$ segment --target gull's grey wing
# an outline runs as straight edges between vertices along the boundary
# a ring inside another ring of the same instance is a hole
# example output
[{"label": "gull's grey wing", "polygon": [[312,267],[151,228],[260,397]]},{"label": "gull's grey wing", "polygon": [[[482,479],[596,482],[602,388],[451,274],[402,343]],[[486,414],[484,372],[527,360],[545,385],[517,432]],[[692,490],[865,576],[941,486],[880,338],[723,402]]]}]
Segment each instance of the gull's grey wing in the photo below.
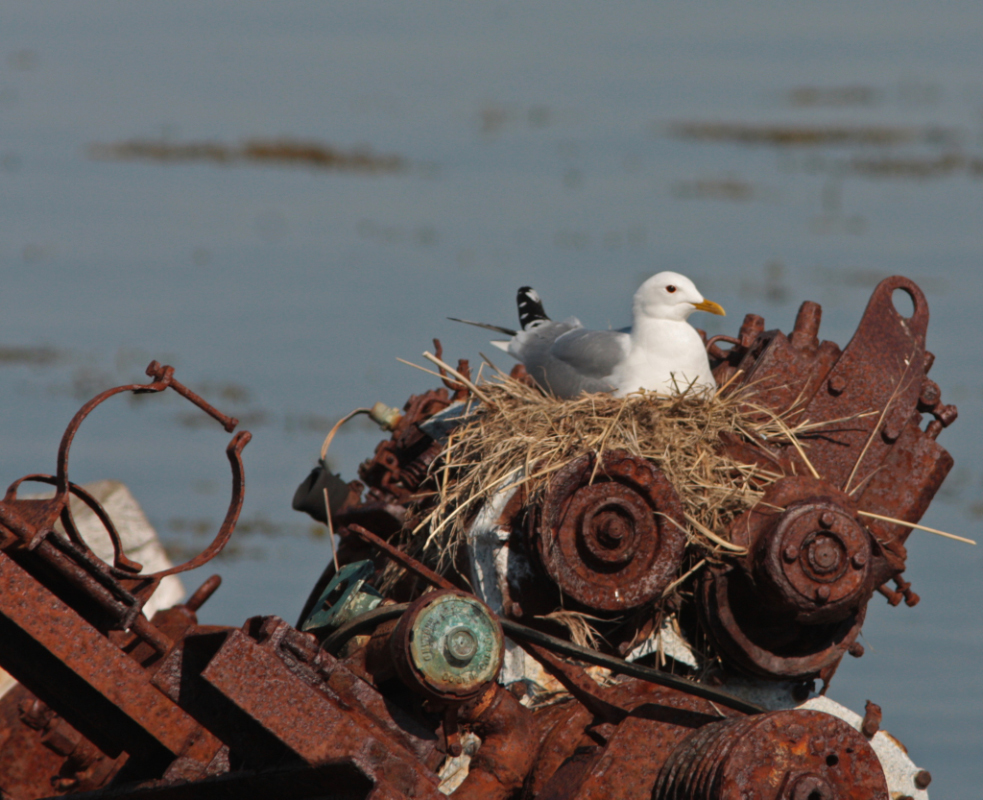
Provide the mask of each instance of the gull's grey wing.
[{"label": "gull's grey wing", "polygon": [[606,379],[617,362],[623,357],[625,348],[616,332],[586,331],[577,318],[571,317],[563,322],[545,321],[519,332],[509,344],[509,352],[525,365],[527,371],[543,388],[562,398],[572,398],[583,392],[610,392],[615,387]]},{"label": "gull's grey wing", "polygon": [[600,331],[577,328],[560,335],[554,342],[550,350],[552,356],[569,365],[580,374],[588,378],[603,379],[609,377],[616,366],[624,359],[628,352],[629,338],[627,334],[615,331]]}]

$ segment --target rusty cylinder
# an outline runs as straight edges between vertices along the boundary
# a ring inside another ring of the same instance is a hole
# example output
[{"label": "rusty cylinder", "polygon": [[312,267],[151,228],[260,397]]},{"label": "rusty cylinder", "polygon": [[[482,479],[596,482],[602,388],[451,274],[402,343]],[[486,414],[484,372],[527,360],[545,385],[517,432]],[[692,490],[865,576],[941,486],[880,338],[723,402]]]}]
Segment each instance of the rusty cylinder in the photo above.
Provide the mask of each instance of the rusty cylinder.
[{"label": "rusty cylinder", "polygon": [[871,800],[889,800],[886,780],[878,758],[863,736],[842,720],[822,712],[807,710],[786,710],[706,724],[689,736],[672,752],[660,771],[652,795],[653,800],[742,800],[749,797],[783,800],[845,800],[861,797]]}]

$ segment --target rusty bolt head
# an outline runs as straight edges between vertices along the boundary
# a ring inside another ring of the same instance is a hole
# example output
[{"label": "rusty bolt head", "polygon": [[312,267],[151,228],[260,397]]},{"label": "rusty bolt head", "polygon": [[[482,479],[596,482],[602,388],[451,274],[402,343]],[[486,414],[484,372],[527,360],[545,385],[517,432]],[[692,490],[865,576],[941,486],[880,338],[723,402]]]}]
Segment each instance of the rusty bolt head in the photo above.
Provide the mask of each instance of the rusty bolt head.
[{"label": "rusty bolt head", "polygon": [[830,536],[820,534],[814,537],[807,547],[807,559],[812,570],[818,575],[826,575],[839,572],[842,568],[844,552],[843,544],[838,540]]},{"label": "rusty bolt head", "polygon": [[854,658],[859,658],[863,656],[865,652],[865,648],[863,646],[860,642],[854,641],[849,647],[847,652]]},{"label": "rusty bolt head", "polygon": [[958,417],[958,411],[956,405],[944,405],[934,411],[944,427],[950,426]]},{"label": "rusty bolt head", "polygon": [[901,432],[900,428],[896,422],[890,421],[885,424],[882,431],[882,435],[886,442],[891,443],[895,442],[900,436]]},{"label": "rusty bolt head", "polygon": [[824,778],[814,775],[804,775],[796,780],[792,786],[790,793],[786,796],[791,800],[836,800],[836,794],[833,788]]},{"label": "rusty bolt head", "polygon": [[914,783],[917,788],[921,790],[927,789],[933,779],[929,771],[923,769],[917,772],[914,777]]},{"label": "rusty bolt head", "polygon": [[824,603],[828,601],[830,597],[830,588],[827,586],[818,586],[815,593],[817,603]]},{"label": "rusty bolt head", "polygon": [[852,556],[851,560],[851,564],[857,569],[861,569],[866,565],[867,561],[867,554],[863,551],[859,551]]},{"label": "rusty bolt head", "polygon": [[797,560],[799,556],[799,552],[798,548],[793,545],[788,545],[785,549],[783,553],[784,558],[788,563],[792,563]]},{"label": "rusty bolt head", "polygon": [[823,511],[819,518],[820,525],[825,529],[831,529],[836,521],[836,515],[830,511]]},{"label": "rusty bolt head", "polygon": [[926,406],[933,406],[941,400],[941,391],[939,385],[927,378],[923,381],[919,401]]},{"label": "rusty bolt head", "polygon": [[865,706],[865,712],[860,729],[862,734],[869,740],[878,732],[880,724],[882,720],[882,709],[876,704],[868,700]]},{"label": "rusty bolt head", "polygon": [[831,393],[835,395],[838,395],[842,393],[846,387],[846,379],[841,375],[835,375],[829,379],[828,386]]}]

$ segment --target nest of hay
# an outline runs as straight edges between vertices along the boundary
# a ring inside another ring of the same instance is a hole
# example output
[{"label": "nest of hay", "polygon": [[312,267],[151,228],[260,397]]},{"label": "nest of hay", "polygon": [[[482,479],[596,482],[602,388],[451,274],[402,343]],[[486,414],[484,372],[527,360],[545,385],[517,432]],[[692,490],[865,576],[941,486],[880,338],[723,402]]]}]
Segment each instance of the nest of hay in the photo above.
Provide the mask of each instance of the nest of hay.
[{"label": "nest of hay", "polygon": [[744,551],[724,538],[730,522],[761,499],[765,489],[784,475],[735,460],[720,448],[722,434],[731,434],[747,442],[800,449],[795,430],[769,410],[755,405],[748,389],[711,395],[684,392],[668,396],[647,391],[620,398],[600,393],[561,400],[501,373],[480,384],[480,400],[472,395],[473,411],[448,438],[443,455],[431,468],[432,494],[421,500],[404,533],[404,545],[441,571],[451,568],[471,522],[484,503],[506,487],[518,486],[524,489],[527,505],[537,505],[549,490],[552,476],[584,453],[600,454],[617,448],[654,462],[672,483],[686,511],[686,535],[694,555],[712,562]]}]

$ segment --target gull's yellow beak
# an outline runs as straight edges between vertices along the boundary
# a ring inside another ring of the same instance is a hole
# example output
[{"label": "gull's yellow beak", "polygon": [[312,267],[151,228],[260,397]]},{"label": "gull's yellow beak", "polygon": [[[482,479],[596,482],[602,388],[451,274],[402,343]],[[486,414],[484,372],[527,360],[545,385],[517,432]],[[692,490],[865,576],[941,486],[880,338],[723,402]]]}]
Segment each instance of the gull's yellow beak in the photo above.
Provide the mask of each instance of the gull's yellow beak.
[{"label": "gull's yellow beak", "polygon": [[703,311],[722,316],[726,316],[725,310],[718,304],[709,300],[705,300],[694,305],[697,310]]}]

